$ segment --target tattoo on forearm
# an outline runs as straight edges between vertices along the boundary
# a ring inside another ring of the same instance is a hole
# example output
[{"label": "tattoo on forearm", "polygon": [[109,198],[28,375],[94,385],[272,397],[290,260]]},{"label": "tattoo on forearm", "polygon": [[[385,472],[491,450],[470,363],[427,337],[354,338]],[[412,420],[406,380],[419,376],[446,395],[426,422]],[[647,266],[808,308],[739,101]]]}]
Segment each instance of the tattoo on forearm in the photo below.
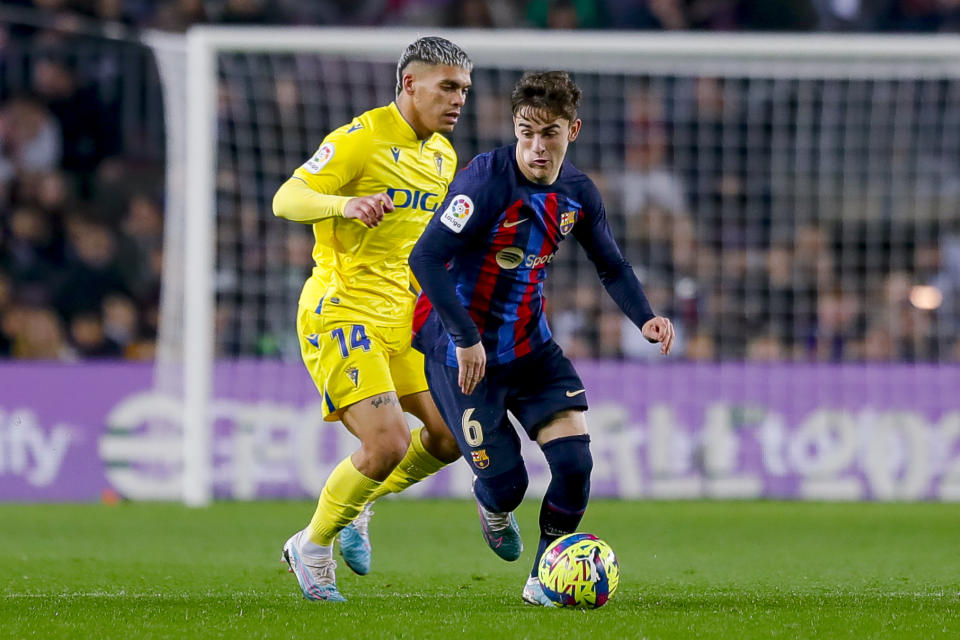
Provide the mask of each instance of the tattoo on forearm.
[{"label": "tattoo on forearm", "polygon": [[371,404],[376,408],[389,405],[400,405],[399,400],[394,393],[385,393],[372,397],[370,400]]}]

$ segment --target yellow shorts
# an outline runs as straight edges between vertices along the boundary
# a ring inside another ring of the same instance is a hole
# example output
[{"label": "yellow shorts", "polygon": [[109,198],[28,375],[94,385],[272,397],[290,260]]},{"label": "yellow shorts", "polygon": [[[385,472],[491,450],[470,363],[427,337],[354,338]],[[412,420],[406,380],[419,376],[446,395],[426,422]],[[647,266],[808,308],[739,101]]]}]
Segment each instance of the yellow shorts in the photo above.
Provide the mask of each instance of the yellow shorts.
[{"label": "yellow shorts", "polygon": [[382,327],[338,321],[326,321],[310,308],[300,305],[298,310],[297,325],[303,361],[323,399],[324,420],[337,421],[343,409],[359,401],[385,392],[394,391],[400,397],[428,390],[424,370],[423,355],[411,347],[411,327]]}]

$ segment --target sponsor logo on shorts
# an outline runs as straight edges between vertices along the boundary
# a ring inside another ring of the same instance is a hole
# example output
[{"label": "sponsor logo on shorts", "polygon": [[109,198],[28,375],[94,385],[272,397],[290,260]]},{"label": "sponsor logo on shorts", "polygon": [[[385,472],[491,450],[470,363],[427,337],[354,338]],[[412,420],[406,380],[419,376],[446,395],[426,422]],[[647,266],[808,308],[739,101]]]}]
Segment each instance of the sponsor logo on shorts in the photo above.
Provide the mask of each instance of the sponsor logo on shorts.
[{"label": "sponsor logo on shorts", "polygon": [[321,145],[312,158],[302,165],[305,170],[313,174],[317,174],[333,157],[336,149],[332,143],[325,143]]},{"label": "sponsor logo on shorts", "polygon": [[471,451],[472,463],[479,469],[486,469],[490,464],[490,460],[484,448]]}]

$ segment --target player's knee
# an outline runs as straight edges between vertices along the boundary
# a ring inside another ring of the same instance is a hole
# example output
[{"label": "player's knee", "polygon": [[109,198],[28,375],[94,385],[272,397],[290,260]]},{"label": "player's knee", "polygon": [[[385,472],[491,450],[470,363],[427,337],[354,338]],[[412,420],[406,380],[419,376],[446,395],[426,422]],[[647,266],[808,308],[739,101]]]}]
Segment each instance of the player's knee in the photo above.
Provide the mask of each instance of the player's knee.
[{"label": "player's knee", "polygon": [[478,477],[476,482],[475,491],[479,500],[489,510],[500,513],[514,511],[521,503],[527,489],[529,480],[525,467],[522,463],[498,475],[482,478]]},{"label": "player's knee", "polygon": [[562,486],[563,491],[572,505],[586,501],[589,491],[590,476],[593,468],[592,456],[589,447],[590,439],[588,435],[581,435],[561,438],[545,443],[542,449],[549,465],[554,482]]},{"label": "player's knee", "polygon": [[405,423],[380,430],[372,437],[365,439],[362,443],[362,447],[367,454],[373,466],[377,467],[377,471],[389,473],[405,456],[410,443],[410,433]]}]

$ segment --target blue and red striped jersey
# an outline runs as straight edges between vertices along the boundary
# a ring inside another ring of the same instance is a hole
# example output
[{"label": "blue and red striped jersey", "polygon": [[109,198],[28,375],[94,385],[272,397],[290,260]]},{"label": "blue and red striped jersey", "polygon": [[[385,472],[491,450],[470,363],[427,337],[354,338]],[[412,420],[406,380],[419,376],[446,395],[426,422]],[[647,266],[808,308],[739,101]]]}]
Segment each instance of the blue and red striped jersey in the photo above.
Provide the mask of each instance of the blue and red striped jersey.
[{"label": "blue and red striped jersey", "polygon": [[609,290],[612,282],[632,278],[631,300],[624,309],[636,323],[654,317],[630,266],[618,251],[607,222],[601,196],[589,177],[565,160],[557,180],[550,186],[528,182],[516,165],[514,145],[476,156],[452,182],[446,198],[420,238],[409,261],[423,289],[414,314],[414,346],[427,355],[457,366],[455,346],[470,346],[482,340],[486,350],[488,365],[503,364],[526,355],[552,338],[544,313],[543,283],[561,242],[572,234],[585,249]]}]

